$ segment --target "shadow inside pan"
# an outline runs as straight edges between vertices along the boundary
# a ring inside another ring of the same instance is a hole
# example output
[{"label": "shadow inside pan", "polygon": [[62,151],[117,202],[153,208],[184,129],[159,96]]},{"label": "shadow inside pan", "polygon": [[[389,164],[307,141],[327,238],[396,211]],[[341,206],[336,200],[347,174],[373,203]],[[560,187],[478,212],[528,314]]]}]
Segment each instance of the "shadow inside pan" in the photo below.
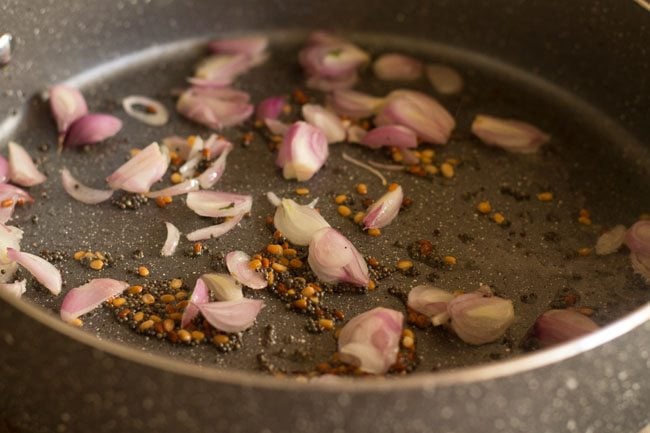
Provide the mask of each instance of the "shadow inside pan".
[{"label": "shadow inside pan", "polygon": [[[112,113],[124,120],[124,128],[114,139],[85,151],[67,150],[58,158],[53,145],[57,135],[46,104],[35,98],[15,131],[15,138],[41,160],[50,181],[31,190],[37,202],[18,211],[12,223],[24,229],[23,250],[31,252],[60,252],[61,260],[55,263],[63,272],[66,290],[100,276],[127,280],[131,285],[181,277],[190,289],[202,273],[226,270],[220,257],[237,248],[253,255],[273,239],[265,221],[274,211],[264,196],[267,190],[305,203],[319,197],[319,208],[328,221],[352,240],[360,251],[392,269],[399,259],[409,259],[408,246],[421,239],[431,240],[440,254],[457,257],[456,267],[432,266],[416,261],[413,274],[393,273],[369,293],[327,293],[323,302],[344,312],[346,319],[379,305],[406,311],[401,301],[388,293],[390,287],[405,291],[428,281],[444,289],[473,291],[482,283],[515,303],[516,321],[502,341],[478,347],[467,345],[443,329],[414,329],[419,360],[416,370],[422,372],[491,362],[523,352],[528,330],[539,314],[561,303],[592,309],[594,321],[605,325],[650,300],[650,291],[639,276],[633,274],[625,250],[605,257],[577,255],[579,248],[592,247],[603,229],[619,224],[631,225],[647,209],[650,187],[649,152],[611,121],[572,96],[534,76],[477,55],[434,44],[383,35],[359,34],[350,38],[374,54],[391,51],[407,53],[426,61],[445,62],[457,68],[466,80],[462,94],[438,98],[457,119],[457,128],[448,146],[435,147],[437,165],[451,158],[459,161],[454,179],[420,177],[401,172],[383,171],[390,181],[400,183],[413,204],[376,238],[367,237],[351,220],[337,215],[336,194],[349,194],[360,211],[362,198],[353,191],[357,182],[369,185],[369,197],[379,198],[384,188],[375,176],[341,159],[343,150],[358,159],[390,163],[388,155],[349,144],[332,144],[327,165],[307,184],[309,196],[296,197],[297,182],[285,181],[277,169],[265,135],[257,131],[250,146],[242,146],[242,134],[253,129],[251,125],[222,132],[237,145],[229,157],[226,172],[214,189],[254,195],[252,215],[224,237],[204,242],[208,252],[195,258],[185,252],[193,245],[184,239],[174,258],[163,258],[158,254],[166,236],[164,221],[171,221],[184,233],[212,224],[189,210],[180,197],[163,210],[151,202],[133,211],[119,209],[108,202],[92,207],[74,201],[65,194],[57,177],[60,169],[67,166],[81,182],[102,189],[105,177],[123,162],[131,148],[139,148],[170,135],[210,134],[208,130],[173,113],[170,123],[162,127],[150,127],[125,116],[120,99],[136,93],[156,98],[171,109],[175,105],[174,90],[183,87],[204,52],[199,42],[183,43],[133,55],[127,60],[105,65],[69,81],[81,85],[92,111]],[[118,341],[147,351],[220,368],[258,370],[261,352],[270,365],[287,372],[308,372],[335,353],[336,341],[332,332],[309,333],[306,316],[287,309],[283,302],[265,291],[248,291],[245,296],[263,299],[266,305],[253,328],[243,334],[240,349],[223,354],[211,344],[185,345],[138,334],[116,320],[110,308],[100,308],[84,317],[83,328],[101,338]],[[236,86],[251,93],[253,101],[305,87],[296,55],[304,39],[304,33],[273,33],[270,60],[239,80]],[[482,144],[469,133],[469,125],[477,112],[529,121],[552,135],[552,141],[537,155],[509,154]],[[107,251],[116,259],[112,266],[97,273],[71,259],[77,250]],[[366,70],[357,88],[380,96],[399,86],[432,92],[425,79],[406,86],[379,82]],[[24,297],[57,315],[63,296],[56,298],[32,284]],[[502,227],[475,212],[477,202],[487,200],[510,221]],[[577,223],[579,210],[589,209],[594,224],[587,226]],[[149,267],[152,276],[144,280],[133,272],[140,264]],[[553,191],[553,202],[538,202],[536,193]],[[321,93],[307,91],[316,101],[322,101]]]}]

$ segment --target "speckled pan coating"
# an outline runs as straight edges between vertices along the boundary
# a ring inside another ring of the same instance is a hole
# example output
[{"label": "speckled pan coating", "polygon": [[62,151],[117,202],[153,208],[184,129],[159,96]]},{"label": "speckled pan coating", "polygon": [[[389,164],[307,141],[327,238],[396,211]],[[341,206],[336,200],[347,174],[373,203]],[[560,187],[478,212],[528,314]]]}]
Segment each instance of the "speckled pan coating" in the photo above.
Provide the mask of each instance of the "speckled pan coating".
[{"label": "speckled pan coating", "polygon": [[[467,136],[458,136],[450,149],[479,164],[465,164],[453,186],[401,176],[397,179],[413,192],[416,203],[404,232],[387,232],[380,255],[390,262],[406,255],[392,246],[396,238],[411,239],[422,226],[442,229],[437,243],[462,259],[472,257],[474,262],[442,277],[443,284],[463,286],[485,280],[514,299],[531,290],[541,294],[537,306],[519,304],[522,320],[511,330],[515,341],[552,294],[543,288],[603,269],[603,265],[573,263],[561,267],[563,248],[533,242],[545,233],[526,224],[526,214],[517,222],[528,229],[527,258],[508,259],[515,242],[494,234],[495,226],[473,218],[473,201],[464,202],[461,193],[489,194],[511,215],[523,210],[521,204],[496,193],[505,179],[530,191],[552,186],[557,195],[576,199],[575,208],[586,204],[606,226],[625,221],[647,209],[650,192],[648,150],[634,140],[648,141],[648,52],[643,50],[648,37],[648,15],[631,1],[614,9],[614,2],[575,4],[570,11],[533,0],[516,6],[506,2],[415,2],[320,5],[280,2],[266,10],[253,1],[221,6],[210,2],[68,2],[65,11],[52,2],[9,2],[0,6],[0,31],[15,35],[15,59],[2,73],[0,140],[13,137],[47,159],[45,169],[54,177],[60,164],[52,150],[41,155],[35,150],[54,135],[44,104],[35,96],[48,84],[73,77],[83,86],[93,109],[119,112],[118,98],[140,91],[172,104],[166,93],[171,85],[179,85],[199,53],[192,42],[157,50],[151,46],[221,33],[271,30],[279,51],[270,64],[246,77],[241,84],[257,97],[282,90],[299,78],[297,69],[285,74],[301,32],[282,32],[278,29],[331,27],[336,10],[336,26],[376,51],[394,48],[453,62],[468,74],[469,89],[459,111],[460,130],[466,129],[477,107],[487,106],[507,114],[515,106],[559,137],[544,156],[526,166],[518,158],[484,150]],[[100,311],[86,322],[86,334],[60,325],[56,318],[29,305],[8,301],[0,309],[0,428],[12,431],[124,431],[340,431],[606,431],[635,432],[650,422],[649,307],[637,311],[599,335],[540,355],[445,373],[425,373],[432,368],[484,363],[498,347],[471,350],[446,337],[424,332],[422,373],[406,379],[309,385],[237,371],[253,368],[260,326],[244,337],[249,341],[239,353],[219,356],[213,351],[183,350],[132,335]],[[57,184],[44,186],[49,197],[18,216],[17,224],[27,228],[31,214],[41,215],[39,224],[28,232],[24,247],[75,249],[84,239],[93,249],[112,248],[111,236],[132,240],[133,247],[143,247],[153,273],[167,279],[207,265],[183,257],[172,265],[154,257],[164,238],[163,219],[170,217],[152,206],[126,218],[109,207],[88,208],[68,201]],[[601,321],[620,315],[647,300],[649,291],[629,276],[609,272],[596,290],[574,279],[571,284],[603,310]],[[98,174],[108,174],[131,145],[147,143],[176,130],[145,128],[131,120],[121,136],[129,138],[129,144],[116,140],[97,154],[70,154],[65,164],[78,167],[79,178],[99,181]],[[247,169],[268,159],[260,142],[232,153],[222,188],[229,190],[262,190],[267,183],[279,182],[276,173],[267,178]],[[329,196],[361,180],[378,189],[374,178],[343,165],[330,164],[310,186],[313,195]],[[549,87],[465,52],[413,41],[432,40],[482,54],[534,72],[603,111],[606,117]],[[258,193],[254,216],[236,235],[209,245],[225,252],[244,243],[263,243],[261,219],[272,210]],[[263,322],[281,314],[280,327],[295,337],[289,347],[302,347],[302,322],[269,296]],[[398,304],[386,295],[385,289],[368,298],[337,300],[351,312],[367,309],[366,302]],[[306,345],[315,360],[324,359],[334,346],[326,334]],[[593,240],[579,227],[563,233],[568,249]],[[323,210],[365,249],[364,238],[336,216],[334,204]],[[54,311],[61,301],[32,290],[30,299]],[[66,263],[68,284],[75,285],[90,275]],[[173,214],[174,221],[186,222],[185,231],[205,223],[182,212]],[[126,258],[113,270],[115,277],[139,263]],[[479,240],[468,246],[456,240],[461,230]],[[572,206],[557,206],[561,219],[571,219]],[[604,267],[613,270],[625,261],[614,256]],[[532,201],[525,208],[542,214],[543,204]],[[182,134],[196,129],[182,122]],[[355,149],[350,152],[365,158],[371,155]],[[108,68],[92,69],[117,58]],[[449,219],[452,214],[466,217],[456,222]],[[449,98],[450,108],[460,102]],[[334,162],[342,149],[334,149]],[[79,225],[89,232],[80,236]]]}]

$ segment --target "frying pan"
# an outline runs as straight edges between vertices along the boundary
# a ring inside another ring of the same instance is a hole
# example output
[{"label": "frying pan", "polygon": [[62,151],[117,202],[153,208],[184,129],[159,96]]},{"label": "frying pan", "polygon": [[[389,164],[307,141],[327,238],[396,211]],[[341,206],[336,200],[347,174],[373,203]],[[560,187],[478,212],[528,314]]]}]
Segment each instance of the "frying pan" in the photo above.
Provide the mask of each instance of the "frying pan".
[{"label": "frying pan", "polygon": [[[576,2],[569,6],[535,2],[374,2],[313,4],[295,1],[219,3],[211,2],[68,2],[64,9],[40,0],[28,3],[9,0],[3,5],[0,30],[12,32],[16,48],[11,65],[3,70],[0,135],[20,142],[41,159],[43,168],[53,180],[64,164],[94,187],[121,162],[130,147],[140,147],[172,133],[208,132],[176,117],[166,128],[154,129],[126,120],[119,137],[89,152],[67,152],[59,159],[51,147],[55,131],[39,93],[50,84],[66,80],[83,88],[92,110],[119,113],[119,99],[133,93],[145,93],[171,105],[170,89],[183,85],[207,37],[258,32],[271,35],[273,55],[269,63],[245,76],[240,85],[256,98],[287,91],[303,81],[294,56],[308,30],[319,28],[339,30],[374,53],[394,50],[452,64],[466,76],[467,88],[461,97],[441,100],[458,116],[458,133],[440,155],[464,160],[454,182],[426,181],[400,174],[390,174],[411,193],[415,204],[374,244],[336,215],[328,198],[363,181],[379,192],[381,186],[368,174],[341,162],[342,149],[363,160],[378,156],[349,146],[332,148],[333,158],[309,186],[313,197],[322,197],[322,211],[354,241],[389,265],[406,256],[404,243],[424,237],[460,259],[460,268],[432,276],[440,286],[468,289],[485,282],[515,302],[518,319],[504,343],[470,348],[444,333],[417,331],[419,363],[415,374],[384,379],[305,383],[298,379],[280,379],[257,373],[257,355],[263,350],[282,371],[300,371],[330,356],[336,345],[330,334],[308,335],[302,317],[286,311],[281,302],[266,294],[256,294],[268,304],[256,327],[244,335],[242,349],[225,355],[206,348],[174,346],[134,334],[101,309],[86,318],[83,331],[65,326],[55,315],[61,301],[34,287],[25,296],[28,302],[4,298],[0,311],[0,429],[22,432],[95,430],[100,431],[397,431],[638,431],[650,422],[650,369],[648,288],[628,270],[625,255],[580,261],[568,252],[594,243],[596,233],[570,223],[580,207],[588,207],[602,226],[633,222],[650,204],[648,129],[648,14],[635,2]],[[13,223],[25,229],[23,249],[71,252],[83,248],[111,251],[121,258],[102,275],[121,278],[145,259],[156,279],[182,277],[189,281],[221,264],[210,255],[194,259],[181,254],[172,261],[156,257],[164,236],[162,221],[170,219],[187,231],[209,224],[178,205],[167,213],[149,205],[129,214],[107,206],[89,207],[71,203],[55,180],[32,191],[40,200],[18,213]],[[280,195],[290,195],[296,184],[283,182],[269,166],[270,156],[259,136],[248,148],[234,151],[219,189],[255,193],[254,215],[230,236],[207,243],[214,254],[248,246],[249,253],[263,247],[269,236],[262,220],[273,211],[260,194],[272,185]],[[613,323],[591,335],[540,353],[523,354],[520,344],[532,322],[565,288],[579,294],[582,305],[593,307],[599,324]],[[529,119],[555,136],[541,157],[530,161],[480,147],[466,132],[473,115],[482,110]],[[432,270],[418,263],[419,275],[408,278],[396,273],[371,294],[331,296],[328,300],[351,316],[378,304],[404,308],[386,289],[391,286],[408,287],[429,279]],[[512,228],[502,230],[474,217],[473,199],[488,197],[512,217]],[[549,187],[561,201],[550,211],[534,201],[517,201],[512,192],[534,193]],[[68,288],[94,276],[69,259],[60,264]],[[266,324],[273,324],[280,339],[274,348],[260,345]],[[368,79],[361,88],[380,95],[388,89]],[[549,231],[558,231],[559,241],[552,243],[542,240]],[[130,252],[142,249],[144,259],[134,259]],[[533,292],[538,299],[533,303],[523,302]],[[238,131],[225,131],[236,142]],[[561,229],[548,224],[560,220]]]}]

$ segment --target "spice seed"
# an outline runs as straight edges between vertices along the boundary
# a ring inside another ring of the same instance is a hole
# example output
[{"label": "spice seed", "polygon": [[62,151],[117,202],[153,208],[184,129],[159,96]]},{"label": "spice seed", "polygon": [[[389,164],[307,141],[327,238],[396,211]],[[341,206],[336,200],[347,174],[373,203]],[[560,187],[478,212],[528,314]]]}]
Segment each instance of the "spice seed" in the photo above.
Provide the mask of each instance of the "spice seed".
[{"label": "spice seed", "polygon": [[179,290],[182,286],[183,282],[181,279],[175,278],[170,281],[170,288],[174,290]]},{"label": "spice seed", "polygon": [[343,194],[340,194],[336,196],[334,200],[335,203],[340,205],[345,203],[348,199],[347,195]]},{"label": "spice seed", "polygon": [[144,318],[144,313],[142,312],[136,312],[133,317],[133,319],[136,323],[142,321]]},{"label": "spice seed", "polygon": [[293,304],[296,308],[303,309],[303,310],[307,308],[307,300],[303,298],[302,298],[293,302]]},{"label": "spice seed", "polygon": [[303,266],[303,262],[299,259],[298,258],[294,258],[290,260],[289,264],[292,268],[296,268],[297,269],[302,267]]},{"label": "spice seed", "polygon": [[176,172],[175,172],[170,176],[170,180],[172,184],[178,184],[182,182],[183,180],[183,178],[180,173]]},{"label": "spice seed", "polygon": [[165,294],[160,297],[161,302],[165,303],[169,303],[175,301],[176,299],[177,298],[173,295],[169,294]]},{"label": "spice seed", "polygon": [[537,194],[537,199],[540,201],[544,202],[548,202],[552,201],[554,197],[552,192],[543,192]]},{"label": "spice seed", "polygon": [[584,216],[580,216],[578,219],[578,221],[580,224],[587,225],[591,225],[592,223],[591,219],[588,217]]},{"label": "spice seed", "polygon": [[184,329],[182,329],[178,331],[177,335],[179,339],[183,342],[187,343],[191,341],[192,338],[191,333]]},{"label": "spice seed", "polygon": [[140,275],[142,277],[147,277],[150,275],[150,271],[144,266],[139,266],[138,269],[138,275]]},{"label": "spice seed", "polygon": [[334,327],[334,322],[330,319],[319,319],[318,322],[319,326],[324,329],[329,330],[333,329]]},{"label": "spice seed", "polygon": [[368,188],[366,184],[364,183],[360,183],[356,186],[356,190],[358,194],[363,195],[367,194],[368,192]]},{"label": "spice seed", "polygon": [[376,287],[376,282],[375,284],[374,280],[369,280],[368,285],[368,289],[370,290],[374,290]]},{"label": "spice seed", "polygon": [[138,294],[142,292],[143,288],[143,286],[139,285],[129,286],[128,293],[131,294]]},{"label": "spice seed", "polygon": [[297,255],[297,251],[295,249],[289,248],[284,248],[283,251],[283,255],[286,257],[292,257]]},{"label": "spice seed", "polygon": [[588,247],[578,248],[578,254],[583,257],[589,256],[591,253],[591,248]]},{"label": "spice seed", "polygon": [[171,319],[165,319],[163,322],[163,328],[166,332],[170,332],[171,331],[175,328],[175,324],[173,320]]},{"label": "spice seed", "polygon": [[352,212],[350,208],[346,206],[342,205],[340,205],[339,207],[338,205],[337,211],[341,216],[346,217],[350,216]]},{"label": "spice seed", "polygon": [[85,254],[85,252],[83,251],[76,251],[73,256],[74,260],[81,260]]},{"label": "spice seed", "polygon": [[367,231],[368,235],[375,237],[382,235],[380,229],[376,228],[372,228]]},{"label": "spice seed", "polygon": [[155,300],[154,296],[148,293],[147,293],[143,295],[141,299],[144,304],[149,305],[153,304],[155,301]]},{"label": "spice seed", "polygon": [[230,342],[228,335],[222,334],[218,334],[213,337],[213,343],[218,345],[222,345],[227,344]]},{"label": "spice seed", "polygon": [[112,301],[112,305],[115,307],[119,307],[125,304],[127,299],[120,297],[118,298],[117,298]]},{"label": "spice seed", "polygon": [[176,293],[175,298],[178,300],[182,300],[187,298],[188,294],[186,291],[180,291]]},{"label": "spice seed", "polygon": [[446,265],[453,266],[457,264],[457,259],[453,256],[444,256],[443,259],[443,261]]},{"label": "spice seed", "polygon": [[205,335],[203,332],[195,330],[191,332],[191,336],[193,340],[197,341],[201,341],[205,339]]},{"label": "spice seed", "polygon": [[102,260],[96,259],[94,260],[92,260],[89,265],[93,270],[100,270],[104,267],[104,263]]},{"label": "spice seed", "polygon": [[454,168],[453,165],[448,162],[446,162],[442,164],[441,163],[440,170],[442,174],[445,178],[453,178],[455,174]]},{"label": "spice seed", "polygon": [[69,324],[75,327],[80,327],[83,325],[83,321],[77,317],[69,322]]},{"label": "spice seed", "polygon": [[266,249],[268,253],[278,256],[282,255],[283,253],[283,249],[281,245],[275,244],[269,244]]},{"label": "spice seed", "polygon": [[310,190],[307,188],[297,188],[295,191],[296,194],[299,195],[303,196],[309,194]]},{"label": "spice seed", "polygon": [[287,271],[287,267],[286,266],[279,263],[273,263],[272,265],[272,269],[278,272],[285,272]]},{"label": "spice seed", "polygon": [[479,203],[478,202],[477,209],[478,211],[483,214],[489,214],[491,211],[492,210],[491,205],[488,201],[483,201]]},{"label": "spice seed", "polygon": [[412,348],[414,345],[414,340],[413,338],[409,336],[405,336],[402,340],[402,346],[408,349]]},{"label": "spice seed", "polygon": [[260,260],[256,259],[249,261],[249,268],[255,270],[259,269],[262,267],[262,263]]},{"label": "spice seed", "polygon": [[405,271],[411,269],[413,266],[413,262],[410,260],[399,260],[397,263],[397,268],[400,270]]},{"label": "spice seed", "polygon": [[154,325],[155,322],[152,320],[146,320],[139,325],[139,330],[141,331],[145,331],[151,329]]},{"label": "spice seed", "polygon": [[387,190],[391,192],[396,190],[399,186],[400,185],[396,183],[392,183],[388,186]]},{"label": "spice seed", "polygon": [[414,338],[414,334],[412,330],[407,328],[405,329],[404,329],[402,333],[403,337],[407,337]]},{"label": "spice seed", "polygon": [[499,224],[503,224],[506,220],[505,216],[502,214],[498,212],[492,215],[492,219],[495,223]]},{"label": "spice seed", "polygon": [[306,286],[301,292],[302,295],[306,297],[311,297],[315,295],[316,291],[314,287],[312,286]]}]

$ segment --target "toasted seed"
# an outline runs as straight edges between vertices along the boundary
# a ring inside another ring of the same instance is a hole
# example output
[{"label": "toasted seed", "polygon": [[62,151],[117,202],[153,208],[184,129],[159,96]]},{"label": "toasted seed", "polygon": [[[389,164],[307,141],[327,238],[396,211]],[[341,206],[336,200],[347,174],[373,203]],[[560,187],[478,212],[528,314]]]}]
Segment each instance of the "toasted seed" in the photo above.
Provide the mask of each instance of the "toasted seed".
[{"label": "toasted seed", "polygon": [[582,208],[579,212],[579,216],[583,217],[590,218],[590,213],[587,209]]},{"label": "toasted seed", "polygon": [[269,244],[266,249],[268,253],[279,256],[283,254],[283,249],[281,245],[275,244]]},{"label": "toasted seed", "polygon": [[354,214],[353,220],[356,224],[360,224],[363,220],[365,216],[365,213],[363,212],[358,212]]},{"label": "toasted seed", "polygon": [[291,248],[284,248],[283,251],[283,256],[288,257],[293,257],[297,255],[297,251],[295,249]]},{"label": "toasted seed", "polygon": [[182,329],[177,332],[177,335],[180,340],[181,341],[187,343],[191,341],[192,337],[189,331],[185,330],[186,329]]},{"label": "toasted seed", "polygon": [[229,336],[224,334],[216,334],[213,338],[212,340],[214,344],[221,345],[228,344],[230,341]]},{"label": "toasted seed", "polygon": [[588,247],[578,248],[578,254],[583,257],[589,256],[591,253],[591,248]]},{"label": "toasted seed", "polygon": [[405,336],[402,340],[402,346],[408,349],[412,348],[414,345],[414,340],[413,338],[409,336]]},{"label": "toasted seed", "polygon": [[8,208],[14,205],[14,200],[9,198],[7,199],[5,199],[0,202],[0,206],[4,208]]},{"label": "toasted seed", "polygon": [[491,205],[488,201],[480,201],[482,202],[478,203],[477,208],[478,212],[482,213],[483,214],[489,214],[491,211],[492,210]]},{"label": "toasted seed", "polygon": [[182,182],[183,180],[183,178],[181,174],[177,172],[175,172],[170,176],[170,180],[172,184],[178,184]]},{"label": "toasted seed", "polygon": [[178,290],[182,287],[183,283],[183,282],[181,279],[175,278],[171,280],[169,284],[170,288],[174,290]]},{"label": "toasted seed", "polygon": [[131,311],[130,309],[126,308],[124,308],[118,312],[118,318],[123,319],[127,317]]},{"label": "toasted seed", "polygon": [[157,323],[162,321],[162,318],[160,316],[153,314],[149,316],[150,321],[151,320],[155,322],[153,323]]},{"label": "toasted seed", "polygon": [[85,254],[85,252],[83,251],[76,251],[73,256],[74,260],[81,260]]},{"label": "toasted seed", "polygon": [[168,316],[168,318],[173,320],[176,321],[181,321],[182,319],[182,313],[178,312],[174,313],[170,313]]},{"label": "toasted seed", "polygon": [[387,190],[391,192],[396,190],[399,186],[400,185],[396,183],[392,183],[388,186]]},{"label": "toasted seed", "polygon": [[165,303],[169,303],[175,301],[176,299],[176,297],[174,295],[170,294],[165,294],[161,296],[160,297],[161,302]]},{"label": "toasted seed", "polygon": [[301,292],[302,295],[308,298],[314,296],[316,292],[315,288],[312,286],[306,286]]},{"label": "toasted seed", "polygon": [[167,332],[168,332],[172,331],[175,327],[175,325],[174,320],[168,318],[163,321],[163,329]]},{"label": "toasted seed", "polygon": [[430,174],[435,175],[439,173],[439,169],[435,165],[429,164],[425,164],[424,167],[425,172]]},{"label": "toasted seed", "polygon": [[330,319],[319,319],[318,322],[319,326],[324,329],[329,330],[333,329],[334,327],[334,322]]},{"label": "toasted seed", "polygon": [[339,205],[345,203],[348,199],[347,195],[343,194],[340,194],[335,197],[334,202]]},{"label": "toasted seed", "polygon": [[133,317],[133,319],[135,322],[139,322],[143,320],[144,316],[144,313],[140,311],[141,312],[136,312]]},{"label": "toasted seed", "polygon": [[405,328],[402,333],[403,337],[409,337],[414,338],[414,334],[412,330],[407,328]]},{"label": "toasted seed", "polygon": [[131,294],[138,294],[142,292],[143,288],[143,286],[139,285],[133,285],[135,286],[130,286],[128,289],[128,293]]},{"label": "toasted seed", "polygon": [[261,268],[262,267],[262,263],[261,260],[255,259],[253,260],[251,260],[248,265],[250,269],[256,270]]},{"label": "toasted seed", "polygon": [[195,255],[198,255],[202,253],[203,251],[203,244],[200,242],[195,242],[193,245],[193,251]]},{"label": "toasted seed", "polygon": [[410,260],[399,260],[397,263],[397,268],[403,271],[410,269],[413,267],[413,262]]},{"label": "toasted seed", "polygon": [[71,325],[75,327],[80,327],[83,325],[83,321],[79,318],[75,318],[68,322]]},{"label": "toasted seed", "polygon": [[102,260],[96,259],[94,260],[92,260],[89,265],[93,270],[99,270],[103,269],[104,265],[104,263]]},{"label": "toasted seed", "polygon": [[141,298],[143,303],[149,305],[154,303],[155,301],[155,297],[152,295],[148,293],[145,294],[141,296],[143,297]]},{"label": "toasted seed", "polygon": [[295,192],[298,195],[302,195],[300,196],[308,195],[310,191],[308,188],[301,187],[296,189]]},{"label": "toasted seed", "polygon": [[497,212],[492,215],[492,219],[495,223],[499,224],[503,224],[506,220],[505,216],[501,213]]},{"label": "toasted seed", "polygon": [[339,207],[338,205],[337,211],[341,216],[346,217],[350,216],[352,212],[350,208],[344,205],[340,205]]},{"label": "toasted seed", "polygon": [[297,308],[302,309],[306,309],[307,307],[307,301],[305,298],[301,298],[293,302],[293,305]]},{"label": "toasted seed", "polygon": [[201,341],[205,339],[205,335],[203,332],[196,330],[191,332],[191,336],[193,340],[197,341]]},{"label": "toasted seed", "polygon": [[120,297],[117,298],[113,299],[112,304],[115,307],[119,307],[125,304],[127,299]]},{"label": "toasted seed", "polygon": [[368,192],[368,188],[366,184],[364,183],[359,183],[358,185],[357,183],[356,189],[357,193],[361,195],[366,195]]},{"label": "toasted seed", "polygon": [[139,330],[141,331],[145,331],[151,329],[154,325],[155,322],[152,320],[146,320],[139,325]]},{"label": "toasted seed", "polygon": [[443,259],[443,261],[446,265],[453,266],[457,264],[457,260],[456,257],[452,256],[444,256]]},{"label": "toasted seed", "polygon": [[540,201],[544,202],[548,202],[552,201],[554,197],[552,192],[542,192],[537,194],[537,199]]},{"label": "toasted seed", "polygon": [[297,269],[302,267],[303,265],[303,261],[297,258],[294,258],[289,261],[289,265],[293,268],[295,268]]},{"label": "toasted seed", "polygon": [[442,174],[445,178],[453,178],[455,174],[454,166],[448,162],[446,162],[442,164],[441,163],[440,170]]},{"label": "toasted seed", "polygon": [[138,269],[138,275],[140,275],[142,277],[147,277],[150,275],[150,271],[144,266],[139,266]]},{"label": "toasted seed", "polygon": [[368,289],[370,290],[374,290],[376,287],[376,282],[375,284],[374,280],[369,280],[368,285]]},{"label": "toasted seed", "polygon": [[182,300],[187,298],[188,294],[186,291],[180,290],[182,291],[178,291],[175,295],[175,298],[178,300]]},{"label": "toasted seed", "polygon": [[287,270],[287,266],[284,265],[279,263],[273,263],[271,267],[273,267],[271,268],[277,272],[281,272],[280,273],[288,271]]},{"label": "toasted seed", "polygon": [[375,237],[382,235],[380,229],[376,228],[372,228],[367,230],[368,235]]},{"label": "toasted seed", "polygon": [[592,224],[592,220],[588,217],[584,216],[580,216],[577,221],[581,224],[586,225],[590,225]]}]

